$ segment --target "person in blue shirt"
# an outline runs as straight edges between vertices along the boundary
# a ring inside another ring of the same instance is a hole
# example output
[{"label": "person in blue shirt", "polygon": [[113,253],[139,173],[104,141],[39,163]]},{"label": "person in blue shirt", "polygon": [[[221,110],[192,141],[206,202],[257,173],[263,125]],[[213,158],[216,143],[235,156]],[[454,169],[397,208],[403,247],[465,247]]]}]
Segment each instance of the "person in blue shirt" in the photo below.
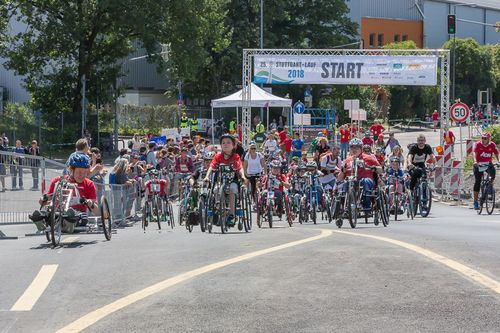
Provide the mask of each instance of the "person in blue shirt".
[{"label": "person in blue shirt", "polygon": [[294,138],[292,141],[292,157],[294,157],[296,156],[300,158],[302,157],[302,149],[305,141],[300,138],[300,134],[297,132],[294,133]]},{"label": "person in blue shirt", "polygon": [[[387,169],[386,174],[389,180],[388,186],[389,185],[389,194],[398,193],[402,193],[405,174],[401,167],[401,163],[397,157],[390,157],[390,165]],[[398,179],[398,182],[395,180]]]}]

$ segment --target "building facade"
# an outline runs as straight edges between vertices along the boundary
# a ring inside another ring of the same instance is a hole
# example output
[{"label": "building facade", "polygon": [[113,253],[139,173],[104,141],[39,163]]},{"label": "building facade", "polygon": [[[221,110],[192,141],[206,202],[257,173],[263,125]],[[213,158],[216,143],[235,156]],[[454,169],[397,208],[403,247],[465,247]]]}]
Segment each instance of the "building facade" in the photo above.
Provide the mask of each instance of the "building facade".
[{"label": "building facade", "polygon": [[481,44],[495,44],[500,43],[500,33],[496,32],[495,27],[488,25],[493,25],[500,20],[500,0],[476,0],[466,1],[444,0],[345,0],[350,9],[350,18],[360,26],[359,34],[365,48],[381,48],[383,45],[397,41],[412,40],[420,47],[429,48],[440,48],[450,37],[447,32],[447,14],[456,14],[456,37],[461,38],[471,37]]}]

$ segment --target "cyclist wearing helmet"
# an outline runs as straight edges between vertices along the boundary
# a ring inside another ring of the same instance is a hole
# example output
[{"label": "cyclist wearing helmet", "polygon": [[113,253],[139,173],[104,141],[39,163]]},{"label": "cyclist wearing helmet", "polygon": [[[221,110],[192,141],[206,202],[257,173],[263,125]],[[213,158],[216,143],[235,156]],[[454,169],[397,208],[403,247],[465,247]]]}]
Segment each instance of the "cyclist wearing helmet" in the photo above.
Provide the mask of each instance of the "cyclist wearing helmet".
[{"label": "cyclist wearing helmet", "polygon": [[474,209],[479,210],[478,195],[480,188],[481,181],[484,173],[479,171],[479,165],[489,165],[487,170],[490,175],[493,183],[496,175],[496,170],[492,163],[492,158],[494,154],[498,162],[499,158],[499,152],[495,143],[491,141],[491,133],[487,132],[483,132],[482,136],[480,141],[476,142],[473,152],[474,154],[474,165],[473,169],[475,180],[473,188]]},{"label": "cyclist wearing helmet", "polygon": [[[350,154],[343,163],[338,177],[338,181],[342,181],[354,171],[352,167],[354,160],[358,159],[364,162],[364,167],[358,167],[357,174],[358,179],[360,182],[360,186],[363,187],[364,192],[369,194],[374,190],[375,184],[375,177],[374,173],[378,174],[382,174],[382,169],[377,159],[373,156],[362,152],[362,147],[363,143],[359,138],[354,138],[349,142],[350,150]],[[365,210],[370,210],[371,201],[369,196],[365,196],[363,202],[363,206]],[[344,182],[344,186],[348,185]]]},{"label": "cyclist wearing helmet", "polygon": [[[79,193],[73,193],[73,198],[70,203],[70,207],[65,213],[65,217],[70,218],[77,216],[78,212],[84,213],[90,210],[94,215],[99,215],[99,208],[97,202],[97,192],[94,183],[88,178],[90,166],[90,160],[86,154],[72,154],[68,160],[69,170],[69,176],[61,176],[68,177],[68,183],[77,184]],[[62,177],[55,177],[52,181],[46,194],[39,201],[39,205],[44,206],[40,210],[36,210],[28,217],[36,224],[38,231],[44,231],[45,227],[43,220],[48,218],[48,214],[46,204],[51,200],[57,183]],[[68,232],[73,232],[74,227],[74,223],[67,223],[63,223],[63,231]]]},{"label": "cyclist wearing helmet", "polygon": [[[144,183],[144,185],[146,189],[146,195],[147,195],[149,199],[153,194],[153,189],[157,192],[160,197],[166,197],[168,192],[169,184],[169,182],[165,179],[158,179],[158,171],[155,169],[150,169],[148,173],[149,173],[149,180]],[[154,185],[159,185],[159,186],[158,190],[157,188],[156,190]]]},{"label": "cyclist wearing helmet", "polygon": [[[247,184],[248,180],[245,176],[242,164],[239,155],[235,153],[236,141],[234,137],[229,134],[225,134],[220,137],[220,143],[222,152],[216,154],[211,163],[204,180],[205,182],[209,182],[211,173],[218,169],[219,165],[228,165],[232,167],[235,172],[239,175],[241,180]],[[230,186],[229,205],[230,203],[230,214],[228,218],[228,225],[234,225],[235,221],[235,209],[236,195],[238,192],[238,188],[237,179],[234,179]]]},{"label": "cyclist wearing helmet", "polygon": [[373,146],[374,142],[373,138],[372,138],[370,133],[368,130],[365,134],[364,138],[362,140],[363,145],[369,145],[370,147]]},{"label": "cyclist wearing helmet", "polygon": [[194,185],[198,180],[203,179],[204,179],[206,174],[215,155],[215,153],[213,152],[209,152],[204,155],[203,156],[203,161],[202,165],[198,168],[196,170],[191,176],[189,179],[189,182],[191,186],[195,186]]},{"label": "cyclist wearing helmet", "polygon": [[269,184],[270,179],[272,178],[276,179],[276,182],[270,184],[275,184],[275,186],[272,190],[273,190],[275,195],[278,212],[283,213],[283,194],[285,187],[286,189],[290,188],[290,184],[289,184],[287,176],[281,173],[281,164],[278,160],[271,161],[271,175],[267,175],[263,177],[261,183],[264,189],[267,189]]},{"label": "cyclist wearing helmet", "polygon": [[[395,157],[391,157],[389,166],[386,172],[387,176],[390,177],[396,177],[402,179],[405,175],[404,171],[402,170],[399,158]],[[393,184],[389,184],[389,191],[391,192],[402,193],[403,185],[402,187],[402,182],[400,182],[398,188],[394,189],[394,185]]]},{"label": "cyclist wearing helmet", "polygon": [[258,153],[255,141],[250,141],[249,145],[249,149],[247,153],[244,158],[243,165],[246,175],[249,180],[251,188],[251,195],[255,202],[257,202],[257,196],[256,192],[257,180],[264,173],[265,167],[265,160],[263,155],[259,151]]}]

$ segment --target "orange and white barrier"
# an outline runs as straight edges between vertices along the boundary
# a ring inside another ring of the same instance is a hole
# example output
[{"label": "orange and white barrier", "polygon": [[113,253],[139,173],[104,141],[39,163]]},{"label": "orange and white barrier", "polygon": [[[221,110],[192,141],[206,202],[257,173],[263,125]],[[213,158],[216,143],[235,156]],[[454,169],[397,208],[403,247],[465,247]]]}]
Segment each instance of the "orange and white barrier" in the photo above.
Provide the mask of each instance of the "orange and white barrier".
[{"label": "orange and white barrier", "polygon": [[450,196],[456,199],[460,198],[461,173],[463,166],[462,161],[452,161],[451,175],[450,180],[449,192]]},{"label": "orange and white barrier", "polygon": [[472,156],[473,150],[473,141],[469,139],[467,140],[466,141],[466,155],[467,157]]},{"label": "orange and white barrier", "polygon": [[442,155],[438,155],[437,157],[436,155],[436,164],[434,174],[434,188],[437,189],[442,189],[443,187],[443,157]]},{"label": "orange and white barrier", "polygon": [[448,173],[452,166],[452,145],[445,145],[444,151],[443,164],[444,169],[445,173]]}]

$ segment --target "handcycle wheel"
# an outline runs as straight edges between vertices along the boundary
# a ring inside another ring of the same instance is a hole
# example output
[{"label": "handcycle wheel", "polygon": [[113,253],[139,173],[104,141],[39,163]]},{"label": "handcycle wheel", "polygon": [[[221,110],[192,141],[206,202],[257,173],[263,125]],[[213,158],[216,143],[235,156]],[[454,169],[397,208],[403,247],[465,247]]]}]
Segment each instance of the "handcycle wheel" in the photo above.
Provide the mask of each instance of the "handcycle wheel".
[{"label": "handcycle wheel", "polygon": [[284,197],[285,207],[285,212],[287,219],[287,221],[290,227],[292,227],[293,223],[293,214],[290,206],[290,202],[288,196],[286,196]]},{"label": "handcycle wheel", "polygon": [[161,230],[161,219],[162,211],[161,202],[159,197],[155,197],[153,205],[154,205],[153,211],[155,212],[156,217],[159,230]]},{"label": "handcycle wheel", "polygon": [[101,224],[103,231],[106,240],[110,241],[112,236],[112,220],[109,205],[107,200],[104,195],[101,198],[100,210],[101,220]]},{"label": "handcycle wheel", "polygon": [[346,199],[347,199],[347,203],[346,206],[348,210],[348,218],[351,228],[356,228],[357,222],[358,209],[357,204],[357,197],[356,192],[355,190],[351,190],[348,195]]},{"label": "handcycle wheel", "polygon": [[62,186],[59,182],[53,194],[51,203],[52,209],[50,215],[50,226],[51,240],[54,247],[59,245],[61,238],[62,232],[63,216],[63,191]]},{"label": "handcycle wheel", "polygon": [[486,198],[485,202],[486,206],[486,210],[489,216],[490,215],[494,212],[493,211],[495,206],[495,192],[491,183],[488,183],[486,187]]},{"label": "handcycle wheel", "polygon": [[432,201],[432,193],[429,186],[427,184],[423,184],[422,189],[422,195],[426,194],[425,195],[427,199],[426,200],[426,206],[422,200],[421,199],[419,203],[420,213],[422,217],[427,217],[429,214],[431,209]]}]

